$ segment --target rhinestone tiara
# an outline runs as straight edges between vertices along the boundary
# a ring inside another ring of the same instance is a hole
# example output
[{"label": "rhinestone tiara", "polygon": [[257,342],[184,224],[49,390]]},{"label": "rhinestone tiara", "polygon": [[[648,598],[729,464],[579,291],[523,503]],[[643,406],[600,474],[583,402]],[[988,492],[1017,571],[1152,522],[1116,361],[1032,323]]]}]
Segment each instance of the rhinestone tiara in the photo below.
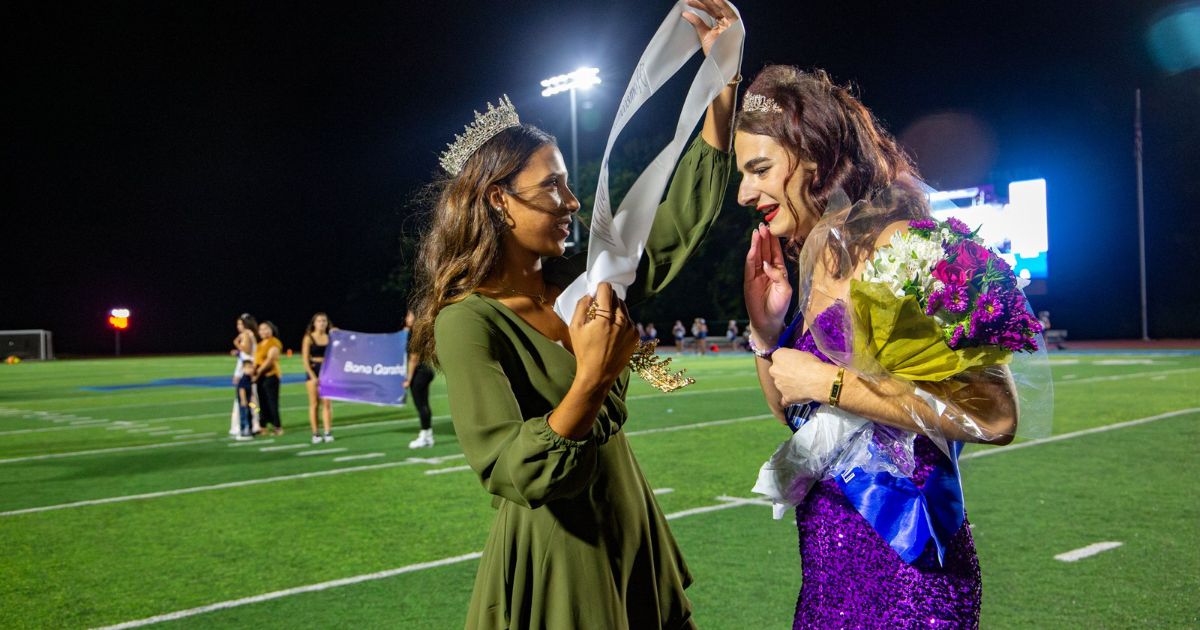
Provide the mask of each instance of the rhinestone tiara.
[{"label": "rhinestone tiara", "polygon": [[472,123],[464,127],[464,134],[455,136],[455,141],[447,145],[447,150],[441,154],[439,161],[446,172],[453,176],[458,174],[467,160],[485,143],[501,131],[521,124],[514,106],[507,96],[503,95],[496,106],[487,103],[487,113],[474,112],[474,119]]},{"label": "rhinestone tiara", "polygon": [[743,102],[742,112],[757,112],[780,113],[784,110],[771,98],[758,94],[747,94]]}]

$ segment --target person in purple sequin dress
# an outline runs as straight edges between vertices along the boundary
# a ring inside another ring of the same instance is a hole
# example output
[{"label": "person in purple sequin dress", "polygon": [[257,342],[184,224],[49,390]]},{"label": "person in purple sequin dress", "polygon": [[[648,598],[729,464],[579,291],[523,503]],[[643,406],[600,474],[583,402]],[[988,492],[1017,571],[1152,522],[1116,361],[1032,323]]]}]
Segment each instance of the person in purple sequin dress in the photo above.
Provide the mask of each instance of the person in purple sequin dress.
[{"label": "person in purple sequin dress", "polygon": [[[906,462],[897,464],[918,488],[937,470],[948,470],[957,484],[957,465],[925,432],[956,448],[966,441],[1007,443],[1016,429],[1016,400],[1011,386],[981,378],[965,387],[987,411],[979,414],[974,431],[944,420],[936,412],[921,416],[913,410],[932,408],[909,387],[886,379],[872,380],[833,363],[820,351],[835,343],[850,279],[858,277],[872,253],[913,220],[930,216],[914,165],[864,105],[822,71],[804,72],[788,66],[770,66],[762,70],[749,87],[736,123],[734,145],[742,178],[737,201],[762,213],[763,224],[754,232],[745,267],[745,293],[759,378],[768,405],[784,424],[797,408],[827,406],[875,423],[874,445],[881,453],[897,443],[894,437],[915,433]],[[851,503],[837,479],[818,480],[796,508],[803,581],[794,616],[794,628],[954,628],[978,626],[981,597],[981,574],[968,522],[930,544],[914,560],[906,561]],[[863,200],[882,198],[891,205],[851,233],[835,233],[839,247],[803,246],[837,200],[842,210]],[[785,315],[794,299],[784,255],[789,250],[801,262],[798,316],[820,328],[822,313],[833,322],[818,334],[824,345],[814,343],[811,331],[800,325],[786,336]]]}]

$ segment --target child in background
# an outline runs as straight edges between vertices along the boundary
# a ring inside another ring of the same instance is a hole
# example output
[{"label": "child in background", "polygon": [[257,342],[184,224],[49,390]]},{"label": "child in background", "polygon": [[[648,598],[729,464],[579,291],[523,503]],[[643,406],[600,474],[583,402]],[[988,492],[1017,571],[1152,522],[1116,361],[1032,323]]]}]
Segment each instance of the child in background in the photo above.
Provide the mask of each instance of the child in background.
[{"label": "child in background", "polygon": [[234,438],[238,441],[253,440],[251,421],[252,408],[251,404],[254,368],[254,361],[247,359],[242,362],[242,371],[236,385],[236,394],[240,417],[240,433]]}]

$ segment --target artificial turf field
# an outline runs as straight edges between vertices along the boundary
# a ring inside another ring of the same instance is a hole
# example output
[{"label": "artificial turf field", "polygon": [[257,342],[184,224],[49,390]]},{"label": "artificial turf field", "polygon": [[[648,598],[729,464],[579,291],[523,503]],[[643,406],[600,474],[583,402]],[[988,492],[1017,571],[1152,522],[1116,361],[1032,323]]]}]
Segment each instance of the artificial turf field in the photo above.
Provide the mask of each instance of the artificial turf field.
[{"label": "artificial turf field", "polygon": [[[417,431],[414,410],[334,403],[336,443],[310,446],[302,384],[283,386],[284,437],[237,444],[227,436],[233,387],[165,386],[104,390],[82,388],[142,384],[165,378],[223,376],[233,371],[227,355],[45,362],[0,367],[0,628],[77,628],[157,622],[177,627],[230,628],[461,628],[481,548],[493,516],[489,498],[463,460],[449,422],[443,382],[434,381],[435,447],[413,452],[406,447]],[[969,447],[962,462],[965,493],[984,576],[983,628],[1200,627],[1200,354],[1192,352],[1059,353],[1051,355],[1056,393],[1054,439],[1003,447]],[[689,590],[701,628],[789,628],[800,575],[794,522],[771,520],[769,508],[747,500],[759,466],[788,432],[765,414],[749,356],[683,357],[675,360],[699,381],[689,389],[664,396],[635,381],[630,400],[630,440],[697,580]],[[1058,561],[1053,556],[1100,542],[1120,542],[1122,546],[1073,562]],[[299,359],[288,359],[284,373],[300,373]]]}]

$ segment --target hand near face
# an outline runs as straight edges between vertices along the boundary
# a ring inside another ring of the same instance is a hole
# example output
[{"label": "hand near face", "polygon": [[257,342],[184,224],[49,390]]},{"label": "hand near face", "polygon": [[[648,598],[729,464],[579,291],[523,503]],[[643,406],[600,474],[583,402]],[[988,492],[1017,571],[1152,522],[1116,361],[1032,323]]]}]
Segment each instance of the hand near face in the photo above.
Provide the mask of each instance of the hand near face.
[{"label": "hand near face", "polygon": [[752,329],[759,341],[774,345],[782,331],[784,319],[792,298],[792,290],[779,240],[769,232],[765,225],[760,225],[752,235],[750,248],[746,258],[744,272],[744,296]]},{"label": "hand near face", "polygon": [[[585,384],[606,389],[618,378],[627,365],[638,341],[637,334],[624,302],[616,298],[609,282],[600,283],[595,297],[585,296],[578,301],[569,328],[569,332],[577,364],[576,379],[582,379]],[[594,301],[596,305],[595,316],[589,320],[586,314]]]},{"label": "hand near face", "polygon": [[781,402],[784,406],[812,401],[826,403],[837,367],[824,363],[808,352],[785,348],[777,350],[772,354],[772,363],[769,373],[781,395]]}]

